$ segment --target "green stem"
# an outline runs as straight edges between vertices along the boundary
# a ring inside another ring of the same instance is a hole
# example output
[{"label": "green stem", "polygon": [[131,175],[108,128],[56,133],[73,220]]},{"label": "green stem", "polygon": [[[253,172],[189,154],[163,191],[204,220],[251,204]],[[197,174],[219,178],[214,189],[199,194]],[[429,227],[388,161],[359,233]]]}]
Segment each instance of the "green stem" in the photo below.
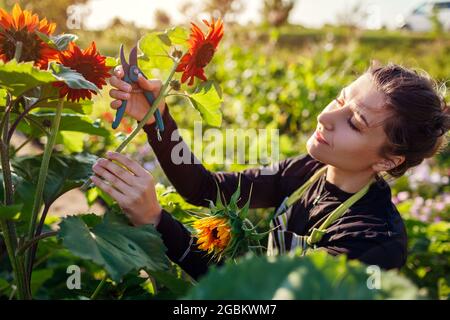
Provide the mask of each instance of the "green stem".
[{"label": "green stem", "polygon": [[[15,255],[15,251],[18,244],[18,240],[14,223],[1,219],[0,221],[0,225],[3,232],[3,236],[7,250],[8,256],[10,261],[17,286],[19,299],[27,299],[27,285],[24,270],[21,268]],[[9,145],[7,141],[7,137],[9,122],[9,115],[14,103],[9,98],[9,103],[5,111],[4,117],[0,124],[0,130],[1,134],[0,143],[0,154],[4,186],[4,204],[7,206],[13,204],[13,187],[9,156]]]},{"label": "green stem", "polygon": [[98,295],[104,287],[105,286],[107,282],[106,281],[107,279],[106,274],[98,285],[93,293],[90,298],[91,300],[95,300],[96,299]]},{"label": "green stem", "polygon": [[[159,95],[152,105],[143,118],[138,124],[131,134],[123,141],[115,151],[119,153],[126,147],[139,132],[153,115],[162,99],[165,98],[166,92],[174,75],[179,63],[180,62],[176,61],[166,81],[162,87]],[[91,179],[89,178],[80,188],[83,192],[87,191],[91,184]]]},{"label": "green stem", "polygon": [[51,237],[55,236],[59,233],[56,231],[49,231],[51,232],[44,233],[36,236],[32,239],[29,241],[28,241],[17,249],[17,254],[20,255],[24,253],[24,251],[39,241],[49,237]]},{"label": "green stem", "polygon": [[15,52],[14,57],[14,58],[18,63],[20,60],[20,58],[22,53],[23,43],[21,41],[17,41],[16,44]]},{"label": "green stem", "polygon": [[[51,132],[45,147],[42,159],[34,201],[32,210],[31,221],[30,221],[27,239],[30,241],[34,237],[38,217],[41,206],[42,206],[44,189],[50,160],[56,140],[57,135],[59,128],[63,107],[64,103],[64,99],[60,98],[57,106],[56,113],[53,119],[52,124]],[[33,263],[33,261],[30,261],[31,256],[28,251],[26,255],[27,268]]]}]

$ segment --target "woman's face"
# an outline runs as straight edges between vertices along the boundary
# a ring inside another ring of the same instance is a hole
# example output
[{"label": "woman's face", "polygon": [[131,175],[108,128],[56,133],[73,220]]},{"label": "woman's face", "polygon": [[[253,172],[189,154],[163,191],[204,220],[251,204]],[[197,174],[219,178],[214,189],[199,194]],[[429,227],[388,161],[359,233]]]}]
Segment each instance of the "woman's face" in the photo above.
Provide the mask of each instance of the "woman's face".
[{"label": "woman's face", "polygon": [[[328,104],[318,117],[318,124],[316,130],[307,142],[307,151],[313,158],[342,170],[355,172],[364,171],[378,171],[376,164],[387,163],[379,156],[378,151],[386,142],[387,138],[382,126],[383,121],[389,114],[384,104],[384,94],[378,91],[369,73],[365,73],[341,91],[337,98]],[[327,143],[320,142],[320,135]]]}]

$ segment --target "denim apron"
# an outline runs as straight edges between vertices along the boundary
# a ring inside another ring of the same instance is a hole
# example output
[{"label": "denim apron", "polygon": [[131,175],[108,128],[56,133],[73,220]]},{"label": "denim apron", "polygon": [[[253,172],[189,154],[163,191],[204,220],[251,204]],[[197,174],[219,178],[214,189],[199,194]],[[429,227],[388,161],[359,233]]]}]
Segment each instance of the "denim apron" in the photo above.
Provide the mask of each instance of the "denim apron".
[{"label": "denim apron", "polygon": [[300,251],[300,255],[305,255],[309,249],[316,249],[316,245],[326,233],[328,227],[345,214],[345,213],[351,206],[368,192],[370,186],[374,180],[372,179],[359,191],[337,207],[334,211],[331,212],[323,223],[319,228],[313,228],[312,232],[306,236],[302,236],[286,229],[292,212],[292,205],[299,200],[308,188],[326,172],[327,166],[324,166],[315,172],[313,176],[288,197],[285,198],[274,214],[270,224],[270,228],[271,232],[269,233],[267,255],[272,256],[280,254],[284,254],[289,252]]}]

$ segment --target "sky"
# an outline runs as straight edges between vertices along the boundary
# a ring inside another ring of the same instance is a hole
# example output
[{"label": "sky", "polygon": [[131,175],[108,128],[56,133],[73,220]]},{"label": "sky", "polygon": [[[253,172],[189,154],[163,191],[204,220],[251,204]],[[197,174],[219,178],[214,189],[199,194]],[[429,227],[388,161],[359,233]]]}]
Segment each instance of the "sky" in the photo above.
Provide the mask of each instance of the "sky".
[{"label": "sky", "polygon": [[[407,12],[418,4],[424,2],[424,0],[298,0],[291,14],[289,21],[294,24],[301,24],[308,27],[319,27],[325,23],[331,23],[336,22],[336,15],[343,12],[347,12],[358,2],[364,5],[371,14],[368,23],[375,28],[383,24],[392,27],[395,25],[396,18],[399,14]],[[156,9],[161,9],[169,13],[174,23],[186,23],[184,15],[179,12],[180,5],[187,0],[91,0],[87,6],[91,13],[86,20],[86,25],[88,28],[97,29],[105,27],[113,18],[117,16],[127,21],[133,21],[139,26],[154,27],[153,21],[153,15]],[[238,17],[238,21],[242,23],[253,22],[259,22],[263,0],[242,0],[245,4],[245,8]],[[201,3],[203,0],[190,0],[194,3]]]}]

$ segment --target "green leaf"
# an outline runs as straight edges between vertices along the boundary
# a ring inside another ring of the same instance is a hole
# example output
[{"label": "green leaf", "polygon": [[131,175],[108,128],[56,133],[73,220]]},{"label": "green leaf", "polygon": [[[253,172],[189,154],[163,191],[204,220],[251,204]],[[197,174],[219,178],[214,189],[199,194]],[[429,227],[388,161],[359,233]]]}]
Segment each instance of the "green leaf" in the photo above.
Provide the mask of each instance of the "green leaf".
[{"label": "green leaf", "polygon": [[60,143],[64,145],[64,150],[69,153],[78,153],[83,151],[84,140],[83,142],[83,140],[86,135],[85,133],[72,131],[59,131],[58,134],[57,138],[56,143]]},{"label": "green leaf", "polygon": [[182,274],[178,275],[173,272],[163,271],[154,271],[149,274],[154,277],[157,283],[161,284],[168,288],[176,297],[180,297],[185,295],[192,287],[192,283],[182,278],[181,275]]},{"label": "green leaf", "polygon": [[55,62],[51,62],[49,65],[49,70],[51,70],[57,79],[64,82],[69,88],[76,89],[86,89],[94,91],[98,93],[99,91],[96,85],[84,78],[84,76],[76,71]]},{"label": "green leaf", "polygon": [[31,283],[31,287],[32,295],[34,296],[46,281],[52,278],[53,274],[53,270],[51,269],[42,269],[38,270],[34,270],[32,273]]},{"label": "green leaf", "polygon": [[104,267],[113,280],[117,282],[125,275],[134,270],[145,269],[152,271],[168,270],[168,260],[164,253],[166,249],[159,234],[155,229],[153,225],[145,225],[138,227],[134,227],[129,225],[123,215],[118,213],[116,210],[111,210],[105,214],[103,222],[90,229],[86,224],[79,216],[72,216],[64,219],[60,224],[59,238],[63,240],[63,245],[75,255],[81,258],[91,260],[95,263]]},{"label": "green leaf", "polygon": [[73,34],[62,34],[54,36],[49,36],[43,33],[36,31],[36,33],[41,39],[43,41],[48,45],[51,47],[60,51],[63,51],[67,49],[70,42],[75,42],[78,38],[79,37]]},{"label": "green leaf", "polygon": [[140,50],[142,51],[144,55],[140,57],[138,63],[141,70],[148,76],[153,73],[153,69],[157,69],[164,73],[168,73],[174,64],[173,60],[169,57],[170,51],[170,46],[162,40],[160,32],[153,32],[147,34],[141,38],[138,45]]},{"label": "green leaf", "polygon": [[222,118],[222,114],[220,108],[223,100],[220,94],[220,89],[216,83],[212,81],[207,81],[200,84],[197,88],[196,92],[189,95],[189,99],[192,104],[200,113],[202,117],[209,125],[217,127],[221,127]]},{"label": "green leaf", "polygon": [[187,28],[179,27],[180,26],[169,29],[165,31],[165,33],[170,40],[172,44],[181,46],[184,50],[187,50],[188,46],[189,32],[185,29]]},{"label": "green leaf", "polygon": [[[111,133],[105,128],[91,119],[91,117],[84,115],[69,113],[63,113],[61,117],[59,129],[61,131],[70,131],[87,133],[88,134],[106,137],[110,136]],[[29,114],[29,118],[33,119],[36,122],[43,124],[50,123],[54,117],[55,113],[53,112],[47,112],[45,113],[33,113]],[[39,136],[43,135],[42,131],[38,130],[31,130],[28,124],[22,122],[19,126],[19,128],[22,132]]]},{"label": "green leaf", "polygon": [[[44,85],[40,87],[40,91],[38,97],[33,103],[33,109],[36,113],[38,108],[43,110],[48,109],[55,109],[59,101],[59,88],[56,87],[50,84],[51,85]],[[78,113],[87,114],[91,114],[93,107],[93,101],[88,99],[84,99],[77,102],[67,101],[64,102],[63,110],[67,112],[68,109]],[[49,111],[55,111],[51,110]]]},{"label": "green leaf", "polygon": [[32,62],[18,63],[14,60],[12,60],[6,63],[0,60],[0,86],[9,91],[16,97],[37,86],[54,82],[57,80],[51,72],[43,70],[39,70],[38,68],[34,67]]},{"label": "green leaf", "polygon": [[[97,159],[96,156],[87,154],[65,155],[53,154],[50,160],[49,167],[44,190],[44,203],[48,205],[57,199],[61,195],[68,191],[80,186],[93,174],[92,167]],[[19,188],[18,192],[29,193],[33,196],[39,173],[42,158],[42,154],[38,156],[32,156],[18,157],[12,160],[12,165],[15,173],[18,177],[17,182]]]},{"label": "green leaf", "polygon": [[[382,284],[381,289],[368,289],[367,282],[369,275],[365,265],[357,261],[348,261],[344,255],[334,257],[320,250],[302,257],[296,256],[259,257],[250,255],[242,259],[238,260],[237,264],[229,263],[224,266],[215,268],[199,281],[198,285],[194,287],[186,297],[188,299],[212,299],[216,300],[229,299],[260,299],[264,300],[273,299],[355,299],[416,298],[420,297],[418,290],[410,281],[397,273],[390,273],[387,277],[385,272],[381,272],[381,278]],[[390,286],[388,282],[395,282],[395,286]]]},{"label": "green leaf", "polygon": [[14,204],[16,205],[11,205],[7,206],[3,205],[0,205],[0,219],[11,220],[16,220],[18,219],[20,214],[23,207],[23,204]]},{"label": "green leaf", "polygon": [[106,57],[106,66],[109,67],[113,68],[120,64],[118,59],[114,57],[108,57],[110,56]]},{"label": "green leaf", "polygon": [[1,89],[0,87],[0,106],[6,106],[7,90],[5,89]]}]

